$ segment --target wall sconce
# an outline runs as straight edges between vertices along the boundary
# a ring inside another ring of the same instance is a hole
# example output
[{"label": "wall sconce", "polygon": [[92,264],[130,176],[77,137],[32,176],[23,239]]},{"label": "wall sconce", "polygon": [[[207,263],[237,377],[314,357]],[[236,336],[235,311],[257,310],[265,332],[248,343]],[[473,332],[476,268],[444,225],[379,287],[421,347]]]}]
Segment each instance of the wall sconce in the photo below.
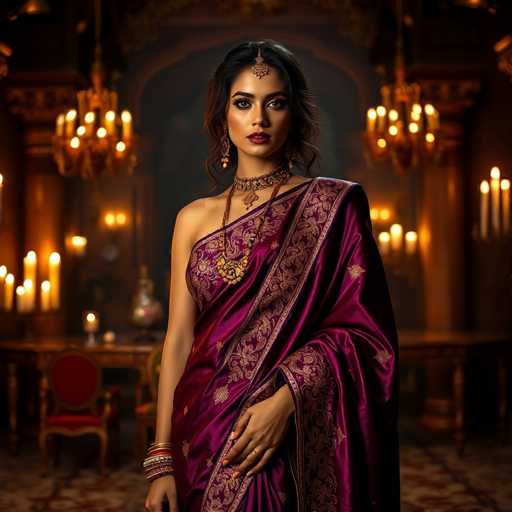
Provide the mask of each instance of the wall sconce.
[{"label": "wall sconce", "polygon": [[66,240],[66,244],[68,252],[73,255],[79,257],[83,257],[86,253],[87,242],[87,238],[83,236],[77,235],[70,235]]},{"label": "wall sconce", "polygon": [[106,228],[113,231],[114,230],[125,227],[127,224],[127,216],[125,212],[121,211],[107,211],[103,216],[103,220]]}]

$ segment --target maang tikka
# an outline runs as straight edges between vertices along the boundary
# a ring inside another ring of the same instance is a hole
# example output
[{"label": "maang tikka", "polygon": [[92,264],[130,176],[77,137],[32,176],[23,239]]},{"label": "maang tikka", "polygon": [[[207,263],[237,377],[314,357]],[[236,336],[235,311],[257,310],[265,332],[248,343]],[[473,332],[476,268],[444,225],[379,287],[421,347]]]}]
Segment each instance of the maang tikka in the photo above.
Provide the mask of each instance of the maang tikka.
[{"label": "maang tikka", "polygon": [[255,63],[252,67],[252,73],[260,79],[265,76],[270,74],[270,69],[268,64],[266,63],[261,55],[261,48],[258,48],[258,54],[255,59]]}]

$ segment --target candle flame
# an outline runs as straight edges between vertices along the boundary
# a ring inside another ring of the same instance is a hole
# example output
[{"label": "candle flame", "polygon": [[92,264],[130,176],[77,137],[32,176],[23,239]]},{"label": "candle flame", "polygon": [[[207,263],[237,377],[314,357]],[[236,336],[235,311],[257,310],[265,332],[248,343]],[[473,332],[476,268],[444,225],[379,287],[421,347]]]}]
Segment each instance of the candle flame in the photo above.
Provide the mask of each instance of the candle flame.
[{"label": "candle flame", "polygon": [[378,240],[381,242],[382,242],[386,243],[390,241],[390,233],[388,232],[380,232],[378,236]]},{"label": "candle flame", "polygon": [[510,180],[508,179],[503,179],[500,184],[501,190],[509,190],[510,188]]},{"label": "candle flame", "polygon": [[49,259],[50,263],[55,265],[60,263],[60,254],[57,252],[52,252],[50,255]]},{"label": "candle flame", "polygon": [[491,178],[496,180],[500,178],[500,171],[499,167],[495,166],[491,168],[490,174]]},{"label": "candle flame", "polygon": [[5,277],[7,273],[7,267],[5,265],[1,265],[3,266],[0,266],[0,277],[5,278]]},{"label": "candle flame", "polygon": [[51,285],[50,281],[46,280],[41,283],[41,289],[46,292],[50,291]]},{"label": "candle flame", "polygon": [[490,188],[487,180],[483,180],[480,185],[480,191],[482,194],[486,194],[489,193]]}]

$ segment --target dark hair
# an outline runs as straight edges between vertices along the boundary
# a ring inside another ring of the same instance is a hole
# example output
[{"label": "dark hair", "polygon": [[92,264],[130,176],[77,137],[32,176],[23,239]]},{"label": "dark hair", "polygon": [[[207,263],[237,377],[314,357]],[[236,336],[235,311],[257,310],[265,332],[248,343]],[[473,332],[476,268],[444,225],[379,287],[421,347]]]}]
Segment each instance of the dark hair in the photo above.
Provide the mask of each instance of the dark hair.
[{"label": "dark hair", "polygon": [[282,45],[270,39],[258,41],[250,41],[242,43],[228,51],[225,57],[208,83],[208,93],[203,125],[209,136],[209,154],[205,164],[207,172],[218,186],[217,174],[233,170],[237,163],[236,151],[230,140],[230,161],[226,170],[221,167],[221,139],[224,132],[226,110],[230,89],[237,75],[246,67],[254,64],[259,49],[261,49],[261,55],[267,64],[277,69],[288,93],[291,116],[290,128],[285,146],[285,154],[296,164],[304,169],[307,175],[311,176],[311,167],[320,154],[314,142],[318,133],[318,110],[301,68],[293,53]]}]

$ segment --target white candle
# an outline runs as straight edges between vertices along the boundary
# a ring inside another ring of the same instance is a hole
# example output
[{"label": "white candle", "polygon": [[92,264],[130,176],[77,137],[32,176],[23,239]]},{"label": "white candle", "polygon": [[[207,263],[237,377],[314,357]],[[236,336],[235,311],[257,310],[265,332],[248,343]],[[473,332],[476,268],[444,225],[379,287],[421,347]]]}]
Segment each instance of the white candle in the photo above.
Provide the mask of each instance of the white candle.
[{"label": "white candle", "polygon": [[5,279],[4,298],[4,305],[6,311],[11,311],[13,307],[14,293],[14,281],[15,281],[13,273],[8,273]]},{"label": "white candle", "polygon": [[377,115],[376,110],[372,108],[369,108],[367,112],[367,131],[370,132],[374,132]]},{"label": "white candle", "polygon": [[382,105],[379,105],[376,110],[377,116],[377,128],[379,132],[380,132],[384,131],[385,127],[386,112],[386,108]]},{"label": "white candle", "polygon": [[85,311],[84,314],[84,323],[83,327],[85,332],[90,333],[94,333],[98,332],[99,328],[99,317],[97,313],[93,311]]},{"label": "white candle", "polygon": [[0,222],[1,224],[2,217],[2,213],[3,205],[2,207],[3,185],[3,176],[4,175],[0,174]]},{"label": "white candle", "polygon": [[129,111],[125,110],[121,113],[122,127],[122,135],[123,141],[127,142],[131,139],[132,135],[132,117]]},{"label": "white candle", "polygon": [[85,131],[86,135],[91,136],[93,133],[95,118],[95,113],[92,111],[86,113],[84,117],[85,125]]},{"label": "white candle", "polygon": [[31,250],[27,252],[27,253],[23,260],[24,266],[24,272],[23,276],[24,280],[30,279],[32,283],[36,283],[36,276],[37,256],[35,251]]},{"label": "white candle", "polygon": [[46,280],[41,283],[41,310],[45,312],[50,310],[51,308],[51,299],[50,294],[51,286],[50,281]]},{"label": "white candle", "polygon": [[482,240],[486,240],[488,236],[489,214],[489,192],[490,188],[487,180],[483,180],[480,185],[480,236]]},{"label": "white candle", "polygon": [[402,245],[403,229],[401,225],[399,224],[394,224],[390,227],[391,245],[391,249],[394,251],[398,251],[401,249]]},{"label": "white candle", "polygon": [[56,135],[60,137],[62,137],[64,134],[65,118],[65,114],[61,114],[57,117],[56,122]]},{"label": "white candle", "polygon": [[390,236],[389,232],[380,232],[378,236],[378,242],[380,251],[382,255],[386,255],[389,254],[390,244]]},{"label": "white candle", "polygon": [[52,252],[49,257],[49,279],[51,288],[50,289],[51,305],[52,309],[58,309],[60,306],[60,256],[58,252]]},{"label": "white candle", "polygon": [[417,233],[414,231],[408,231],[405,235],[405,250],[406,254],[411,255],[415,253],[416,252],[417,240]]},{"label": "white candle", "polygon": [[114,111],[110,110],[105,114],[105,125],[108,135],[115,135],[115,123],[116,115]]},{"label": "white candle", "polygon": [[5,265],[1,265],[0,268],[0,309],[4,309],[5,307],[5,278],[7,274],[7,268]]},{"label": "white candle", "polygon": [[65,117],[66,123],[66,136],[69,138],[73,137],[75,132],[75,123],[77,116],[77,111],[73,109],[73,110],[68,111]]},{"label": "white candle", "polygon": [[502,215],[503,232],[505,235],[509,234],[510,228],[510,179],[502,179],[500,184],[501,188]]},{"label": "white candle", "polygon": [[496,166],[491,169],[490,175],[491,177],[490,187],[491,191],[491,211],[492,227],[494,235],[498,235],[500,230],[500,213],[499,209],[500,187],[500,169]]},{"label": "white candle", "polygon": [[17,305],[17,311],[18,313],[22,313],[26,311],[25,304],[25,291],[23,286],[19,285],[16,289]]},{"label": "white candle", "polygon": [[35,306],[35,295],[34,284],[31,279],[25,279],[23,284],[24,292],[24,307],[27,312],[33,311]]}]

